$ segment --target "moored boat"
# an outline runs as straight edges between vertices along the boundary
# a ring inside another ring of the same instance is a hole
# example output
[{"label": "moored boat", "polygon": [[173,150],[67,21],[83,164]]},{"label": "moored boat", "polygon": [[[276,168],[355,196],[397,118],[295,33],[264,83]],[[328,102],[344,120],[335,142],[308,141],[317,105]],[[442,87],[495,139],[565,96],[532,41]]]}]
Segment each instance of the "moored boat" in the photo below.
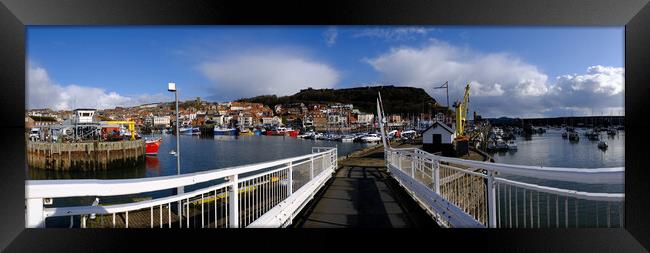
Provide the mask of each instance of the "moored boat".
[{"label": "moored boat", "polygon": [[146,151],[146,155],[157,155],[158,153],[159,148],[162,141],[162,138],[157,138],[153,139],[146,139],[145,141]]},{"label": "moored boat", "polygon": [[287,131],[287,129],[283,127],[279,127],[269,130],[267,130],[265,134],[268,136],[282,136],[286,135]]},{"label": "moored boat", "polygon": [[214,135],[222,135],[237,136],[237,129],[233,128],[228,128],[214,126]]},{"label": "moored boat", "polygon": [[239,136],[253,136],[254,134],[254,132],[247,129],[243,129],[245,130],[241,130],[239,133]]},{"label": "moored boat", "polygon": [[355,136],[349,135],[345,135],[347,136],[343,136],[341,139],[342,142],[353,142],[355,138]]},{"label": "moored boat", "polygon": [[374,142],[378,142],[381,141],[381,137],[377,134],[369,134],[361,138],[362,141],[368,143]]},{"label": "moored boat", "polygon": [[179,128],[179,133],[185,135],[199,135],[200,133],[200,128],[198,127],[183,127]]},{"label": "moored boat", "polygon": [[598,144],[598,148],[601,149],[607,149],[608,145],[605,141],[600,141]]},{"label": "moored boat", "polygon": [[299,135],[300,131],[298,130],[293,130],[289,129],[286,131],[287,135],[289,135],[291,137],[297,137]]},{"label": "moored boat", "polygon": [[508,150],[517,150],[517,145],[513,140],[509,140],[511,141],[508,141],[506,145]]}]

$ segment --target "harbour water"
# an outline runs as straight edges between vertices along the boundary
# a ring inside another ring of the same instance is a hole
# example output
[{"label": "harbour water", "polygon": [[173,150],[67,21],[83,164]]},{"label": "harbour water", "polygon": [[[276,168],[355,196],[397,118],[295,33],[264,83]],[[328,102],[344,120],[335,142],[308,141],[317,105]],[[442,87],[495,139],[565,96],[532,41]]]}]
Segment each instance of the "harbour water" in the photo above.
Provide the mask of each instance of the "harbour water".
[{"label": "harbour water", "polygon": [[[225,168],[234,166],[268,161],[311,153],[311,147],[338,147],[339,157],[373,144],[336,142],[315,140],[308,140],[279,136],[243,136],[239,137],[225,136],[197,136],[181,135],[181,173],[187,173]],[[562,138],[560,130],[549,129],[546,133],[532,136],[528,139],[517,136],[518,151],[498,152],[492,154],[497,163],[555,167],[591,168],[608,167],[624,167],[624,131],[619,131],[616,136],[610,137],[603,133],[600,137],[610,145],[607,150],[603,151],[597,148],[597,141],[591,141],[582,135],[583,130],[578,130],[581,134],[580,142],[574,143]],[[148,156],[144,165],[140,168],[87,171],[59,171],[28,169],[30,179],[80,179],[84,178],[103,179],[136,178],[176,175],[176,157],[168,153],[176,148],[176,135],[162,135],[163,140],[157,156]],[[624,192],[624,184],[611,185],[587,184],[525,178],[516,178],[522,181],[560,188],[598,192]],[[606,205],[600,205],[587,201],[581,201],[579,207],[569,202],[568,208],[581,214],[580,224],[592,226],[591,221],[597,216],[605,220]],[[124,203],[139,199],[157,198],[174,194],[173,189],[134,195],[105,197],[100,200],[102,204]],[[94,197],[85,197],[57,199],[51,207],[72,206],[93,203]],[[65,218],[48,219],[48,226],[57,227],[67,227],[70,221]],[[523,192],[515,192],[515,203],[525,206]],[[612,217],[623,211],[621,206],[612,210]],[[499,198],[505,199],[505,187],[499,194]],[[542,219],[546,219],[548,215],[542,212]],[[547,208],[542,202],[542,209]],[[541,199],[546,199],[543,193]],[[78,224],[79,220],[73,222]]]},{"label": "harbour water", "polygon": [[[598,141],[589,140],[584,134],[590,129],[575,129],[580,135],[579,142],[573,142],[561,137],[563,130],[557,129],[549,129],[543,134],[534,134],[528,138],[518,136],[516,140],[517,150],[502,151],[491,153],[496,163],[550,167],[573,168],[598,168],[625,167],[625,131],[618,131],[615,136],[609,136],[603,131],[599,139],[606,141],[608,145],[607,150],[602,150],[597,147]],[[619,184],[585,184],[518,177],[510,177],[510,178],[536,184],[547,185],[553,187],[565,188],[583,191],[604,191],[624,192],[624,181]]]},{"label": "harbour water", "polygon": [[[316,140],[309,140],[294,138],[286,136],[216,136],[180,135],[181,163],[181,174],[218,169],[247,164],[263,162],[303,155],[311,153],[311,147],[338,147],[338,156],[343,156],[373,144],[359,143],[347,143]],[[30,179],[38,180],[43,179],[118,179],[151,177],[177,175],[176,156],[169,154],[170,150],[176,150],[176,135],[161,135],[163,140],[157,156],[147,156],[145,165],[139,168],[86,171],[58,171],[34,169],[27,169]]]},{"label": "harbour water", "polygon": [[605,151],[597,148],[598,141],[592,141],[582,134],[588,129],[576,129],[580,135],[580,140],[577,142],[572,142],[567,139],[563,139],[561,136],[563,130],[555,129],[549,129],[543,134],[533,134],[529,140],[521,136],[517,136],[516,142],[518,149],[515,151],[508,151],[496,152],[491,154],[497,163],[517,164],[522,165],[553,167],[590,168],[615,167],[624,167],[625,145],[625,135],[624,131],[620,131],[614,136],[609,136],[604,132],[601,133],[601,140],[607,141],[608,147]]}]

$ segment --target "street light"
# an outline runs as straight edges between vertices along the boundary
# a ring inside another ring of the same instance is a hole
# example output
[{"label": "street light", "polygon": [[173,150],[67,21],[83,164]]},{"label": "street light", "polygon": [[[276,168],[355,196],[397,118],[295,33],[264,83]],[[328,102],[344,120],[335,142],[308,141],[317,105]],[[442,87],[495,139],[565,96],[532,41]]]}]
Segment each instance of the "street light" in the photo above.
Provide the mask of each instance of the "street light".
[{"label": "street light", "polygon": [[[168,91],[173,92],[175,96],[175,103],[176,125],[176,150],[177,170],[177,175],[180,175],[180,149],[179,120],[178,98],[178,92],[176,88],[176,84],[172,82],[168,83]],[[177,190],[178,194],[183,193],[183,187],[178,187]]]}]

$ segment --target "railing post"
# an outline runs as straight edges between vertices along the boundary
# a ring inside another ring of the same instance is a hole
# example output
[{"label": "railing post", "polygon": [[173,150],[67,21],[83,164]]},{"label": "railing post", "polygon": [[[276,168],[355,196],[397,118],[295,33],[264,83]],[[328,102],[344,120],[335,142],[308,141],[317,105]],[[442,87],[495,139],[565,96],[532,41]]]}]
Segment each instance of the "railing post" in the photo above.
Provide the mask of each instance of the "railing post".
[{"label": "railing post", "polygon": [[398,164],[397,168],[400,170],[402,170],[402,154],[400,153],[398,153]]},{"label": "railing post", "polygon": [[333,170],[337,170],[338,168],[338,164],[337,149],[336,147],[333,151],[332,156],[332,162]]},{"label": "railing post", "polygon": [[[311,159],[310,175],[310,182],[313,178],[314,166],[313,160],[313,156]],[[323,166],[323,163],[320,164]]]},{"label": "railing post", "polygon": [[496,228],[496,195],[494,179],[494,171],[488,171],[487,176],[487,192],[488,216],[489,220],[488,223],[488,227],[492,228]]},{"label": "railing post", "polygon": [[229,222],[232,227],[237,228],[239,227],[239,198],[238,179],[238,175],[236,174],[229,177],[232,184],[231,189],[229,195],[229,203],[230,201],[229,210],[229,217],[230,221]]},{"label": "railing post", "polygon": [[28,228],[44,228],[45,226],[43,211],[43,198],[36,198],[34,199],[26,199],[26,207],[25,226]]},{"label": "railing post", "polygon": [[415,169],[416,165],[416,162],[415,153],[412,153],[411,158],[411,175],[413,179],[416,179]]},{"label": "railing post", "polygon": [[438,194],[440,194],[440,165],[438,160],[433,160],[432,165],[433,170],[432,171],[433,175],[432,176],[434,183],[434,191]]},{"label": "railing post", "polygon": [[288,175],[288,183],[287,192],[288,190],[287,196],[289,196],[292,194],[293,190],[292,188],[293,184],[293,176],[292,178],[293,172],[292,174],[293,170],[293,162],[289,162]]}]

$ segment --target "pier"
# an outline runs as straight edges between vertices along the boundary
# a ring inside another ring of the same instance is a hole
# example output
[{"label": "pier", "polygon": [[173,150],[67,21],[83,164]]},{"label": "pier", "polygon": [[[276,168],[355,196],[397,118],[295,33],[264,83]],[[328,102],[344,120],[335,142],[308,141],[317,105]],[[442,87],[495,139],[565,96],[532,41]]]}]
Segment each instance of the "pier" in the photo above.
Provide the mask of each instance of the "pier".
[{"label": "pier", "polygon": [[411,198],[407,194],[387,172],[383,159],[383,148],[379,146],[363,151],[340,160],[340,166],[333,178],[321,191],[311,205],[296,219],[294,227],[316,228],[359,227],[426,227],[433,228],[438,227],[431,217]]},{"label": "pier", "polygon": [[144,163],[145,149],[145,145],[144,140],[105,142],[100,142],[96,141],[92,142],[57,143],[34,141],[28,140],[26,147],[28,154],[28,165],[33,168],[52,170],[87,170],[130,167],[133,167]]},{"label": "pier", "polygon": [[[313,148],[311,154],[272,161],[210,171],[151,178],[106,180],[27,180],[26,185],[26,227],[48,227],[48,220],[57,218],[70,219],[64,227],[222,228],[261,227],[499,227],[510,228],[578,227],[624,227],[624,193],[577,191],[569,185],[561,188],[545,185],[542,180],[553,180],[582,184],[619,184],[623,182],[624,168],[558,168],[501,164],[432,155],[411,145],[380,145],[337,158],[337,148]],[[133,199],[116,203],[104,203],[101,199],[111,196],[127,196],[179,188],[186,190],[168,196],[145,199]],[[72,197],[99,198],[99,203],[90,203],[74,206],[54,206],[60,199]]]}]

